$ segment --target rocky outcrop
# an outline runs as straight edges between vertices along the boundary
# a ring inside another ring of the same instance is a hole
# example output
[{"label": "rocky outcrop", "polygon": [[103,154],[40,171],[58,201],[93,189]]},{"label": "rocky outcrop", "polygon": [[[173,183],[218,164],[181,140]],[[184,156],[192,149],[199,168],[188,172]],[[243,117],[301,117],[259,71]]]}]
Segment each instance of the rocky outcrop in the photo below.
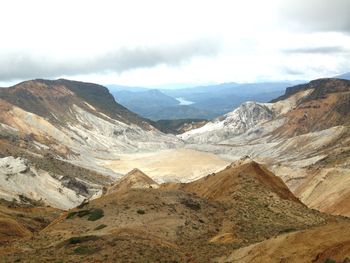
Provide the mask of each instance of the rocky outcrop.
[{"label": "rocky outcrop", "polygon": [[252,102],[246,102],[239,107],[233,111],[221,117],[216,119],[197,129],[191,130],[180,135],[178,137],[188,142],[207,142],[216,143],[228,138],[242,134],[248,130],[262,123],[273,120],[277,113],[275,111],[272,104]]}]

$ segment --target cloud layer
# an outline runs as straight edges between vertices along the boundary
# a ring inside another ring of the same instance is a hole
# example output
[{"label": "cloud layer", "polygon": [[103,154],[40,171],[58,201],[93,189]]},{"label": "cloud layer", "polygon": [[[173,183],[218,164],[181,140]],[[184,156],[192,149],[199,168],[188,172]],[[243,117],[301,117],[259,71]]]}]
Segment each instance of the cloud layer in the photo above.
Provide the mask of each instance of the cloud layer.
[{"label": "cloud layer", "polygon": [[345,48],[341,46],[315,46],[313,47],[305,47],[295,48],[285,49],[284,51],[285,53],[296,54],[321,54],[326,55],[345,54],[349,54],[350,52],[350,50]]},{"label": "cloud layer", "polygon": [[193,57],[210,56],[214,56],[219,53],[220,47],[219,42],[206,39],[203,39],[181,44],[168,46],[150,47],[120,48],[118,50],[107,52],[101,55],[94,55],[91,57],[85,57],[62,59],[23,51],[15,53],[14,52],[0,55],[0,80],[4,81],[17,79],[40,78],[52,78],[63,75],[92,74],[114,72],[119,73],[134,69],[152,67],[162,64],[170,66],[176,66],[191,60]]},{"label": "cloud layer", "polygon": [[292,22],[298,24],[300,28],[302,28],[314,31],[330,31],[343,32],[350,33],[350,1],[348,0],[288,0],[282,1],[281,12],[282,16],[286,16]]}]

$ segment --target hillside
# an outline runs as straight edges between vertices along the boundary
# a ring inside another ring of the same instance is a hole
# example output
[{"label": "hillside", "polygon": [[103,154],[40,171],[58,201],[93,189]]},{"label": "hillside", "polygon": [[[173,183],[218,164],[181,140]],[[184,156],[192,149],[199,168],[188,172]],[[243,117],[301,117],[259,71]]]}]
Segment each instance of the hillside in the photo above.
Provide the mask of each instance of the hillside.
[{"label": "hillside", "polygon": [[127,191],[131,189],[156,188],[160,187],[157,183],[141,171],[139,169],[135,168],[109,187],[107,189],[106,193],[107,195],[113,193]]},{"label": "hillside", "polygon": [[218,258],[215,262],[239,262],[243,263],[247,262],[252,263],[268,263],[281,262],[281,258],[285,262],[314,262],[318,263],[331,262],[349,262],[350,258],[349,223],[342,222],[340,223],[334,223],[324,226],[317,227],[307,230],[285,234],[269,240],[240,249],[235,250],[230,256]]},{"label": "hillside", "polygon": [[[108,184],[112,179],[121,176],[103,165],[105,161],[118,159],[118,154],[125,153],[148,151],[172,148],[182,144],[173,136],[164,134],[153,127],[149,121],[139,117],[116,102],[106,87],[94,84],[60,79],[55,81],[47,80],[35,80],[23,82],[12,87],[0,89],[0,153],[2,165],[0,171],[1,176],[0,197],[10,200],[14,198],[19,200],[19,195],[23,195],[27,198],[35,200],[42,200],[47,204],[64,209],[76,206],[85,199],[99,193],[104,185]],[[24,167],[15,172],[9,171],[8,167]]]},{"label": "hillside", "polygon": [[[123,191],[110,193],[82,205],[63,214],[31,240],[20,240],[11,244],[1,253],[4,261],[21,260],[29,257],[33,260],[39,259],[48,261],[59,260],[74,262],[88,261],[120,261],[126,258],[133,263],[142,260],[165,262],[209,262],[214,258],[231,253],[236,248],[267,239],[283,233],[325,224],[330,220],[348,222],[339,218],[328,216],[309,209],[298,201],[289,191],[280,179],[260,165],[246,159],[234,164],[222,171],[189,184],[167,184],[158,189],[125,187]],[[210,193],[220,193],[220,195],[203,193],[202,189],[211,189]],[[131,174],[141,175],[139,171],[135,171]],[[232,181],[231,185],[227,187],[227,181]]]},{"label": "hillside", "polygon": [[318,79],[309,83],[287,88],[285,95],[276,99],[269,103],[245,103],[232,112],[216,119],[199,128],[189,131],[177,136],[187,143],[189,148],[215,153],[232,160],[248,155],[265,164],[280,177],[299,198],[308,205],[319,210],[335,214],[350,215],[350,207],[346,204],[349,200],[349,181],[346,175],[349,171],[349,150],[350,144],[349,121],[350,81],[341,79]]}]

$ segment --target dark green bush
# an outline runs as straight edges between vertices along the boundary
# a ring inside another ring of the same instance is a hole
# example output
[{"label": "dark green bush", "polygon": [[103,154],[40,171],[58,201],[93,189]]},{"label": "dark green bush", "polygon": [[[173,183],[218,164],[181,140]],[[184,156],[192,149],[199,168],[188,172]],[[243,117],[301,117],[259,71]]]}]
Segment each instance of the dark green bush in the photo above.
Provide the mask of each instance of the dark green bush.
[{"label": "dark green bush", "polygon": [[90,221],[95,221],[103,217],[104,215],[104,211],[101,209],[93,209],[92,211],[91,209],[88,219]]},{"label": "dark green bush", "polygon": [[138,209],[137,212],[139,214],[145,214],[145,211],[141,209]]},{"label": "dark green bush", "polygon": [[81,236],[71,237],[71,238],[67,240],[67,242],[69,245],[81,243],[91,241],[97,240],[98,238],[98,237],[93,235],[89,235],[87,236]]}]

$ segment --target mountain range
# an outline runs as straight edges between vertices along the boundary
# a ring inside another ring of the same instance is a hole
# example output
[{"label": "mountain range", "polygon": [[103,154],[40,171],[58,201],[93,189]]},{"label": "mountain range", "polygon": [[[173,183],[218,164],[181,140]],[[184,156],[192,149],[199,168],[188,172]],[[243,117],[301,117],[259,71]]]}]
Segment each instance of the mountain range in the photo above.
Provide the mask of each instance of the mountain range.
[{"label": "mountain range", "polygon": [[131,110],[143,117],[151,119],[155,121],[162,120],[187,119],[211,119],[217,117],[230,111],[246,101],[251,100],[261,102],[266,102],[275,98],[283,94],[285,88],[302,81],[289,82],[283,82],[250,83],[246,84],[232,83],[177,89],[164,89],[160,90],[141,88],[136,88],[112,85],[108,86],[116,101]]},{"label": "mountain range", "polygon": [[[246,101],[211,120],[169,120],[157,122],[139,116],[117,102],[105,86],[63,79],[55,80],[30,80],[0,90],[0,252],[2,262],[265,262],[349,262],[350,254],[350,178],[350,81],[343,78],[319,79],[289,87],[266,102]],[[194,96],[194,91],[168,91],[169,103],[182,92],[181,99],[194,102],[206,98],[204,86],[203,92]],[[146,92],[151,104],[152,96],[166,98],[158,91],[147,91],[140,89],[138,93]],[[252,87],[247,84],[244,96],[257,96]],[[224,94],[236,83],[218,88],[218,94]],[[281,89],[277,86],[259,90],[266,94]],[[164,103],[161,98],[156,104]]]}]

